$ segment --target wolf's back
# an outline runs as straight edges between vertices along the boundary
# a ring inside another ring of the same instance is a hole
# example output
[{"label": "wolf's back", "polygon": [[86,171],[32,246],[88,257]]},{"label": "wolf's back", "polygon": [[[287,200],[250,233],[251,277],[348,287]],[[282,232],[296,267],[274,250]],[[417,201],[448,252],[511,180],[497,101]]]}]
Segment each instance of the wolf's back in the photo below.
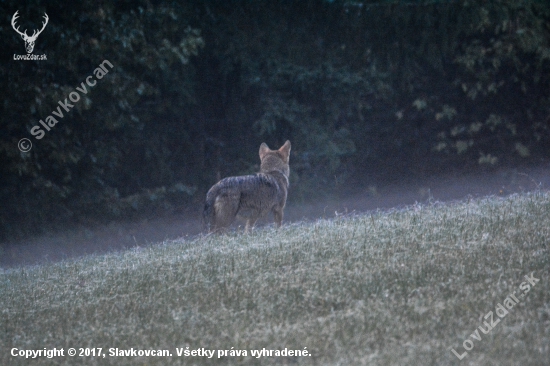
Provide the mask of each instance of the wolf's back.
[{"label": "wolf's back", "polygon": [[286,202],[289,183],[289,156],[291,148],[290,141],[287,140],[283,146],[277,150],[272,150],[264,143],[260,144],[259,154],[261,163],[260,172],[254,175],[231,177],[221,180],[208,191],[203,211],[203,220],[209,231],[215,231],[220,228],[225,228],[231,225],[237,215],[241,218],[246,218],[246,224],[245,231],[254,226],[255,222],[266,214],[272,211],[277,228],[281,226],[283,217],[283,212]]},{"label": "wolf's back", "polygon": [[223,179],[216,184],[208,191],[204,207],[203,214],[204,223],[207,229],[229,226],[233,220],[245,210],[252,210],[253,216],[261,216],[279,202],[284,200],[283,195],[286,199],[286,194],[283,189],[274,177],[267,174],[259,173],[252,175],[230,177]]},{"label": "wolf's back", "polygon": [[250,187],[251,176],[226,177],[216,184],[208,191],[203,212],[203,218],[205,226],[208,230],[228,226],[235,218],[240,207],[240,203],[242,191]]}]

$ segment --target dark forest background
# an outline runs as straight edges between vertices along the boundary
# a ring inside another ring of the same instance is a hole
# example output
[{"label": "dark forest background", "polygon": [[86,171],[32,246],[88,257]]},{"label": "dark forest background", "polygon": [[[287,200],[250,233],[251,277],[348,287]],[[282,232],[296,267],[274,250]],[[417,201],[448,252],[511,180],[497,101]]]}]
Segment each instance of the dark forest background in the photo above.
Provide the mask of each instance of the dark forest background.
[{"label": "dark forest background", "polygon": [[[550,144],[550,2],[543,0],[372,1],[269,0],[68,2],[14,1],[0,1],[0,42],[4,57],[0,67],[1,108],[0,161],[0,240],[11,240],[76,225],[83,226],[197,210],[208,188],[221,177],[253,172],[259,169],[258,147],[262,141],[277,149],[287,138],[292,141],[290,181],[294,203],[329,195],[335,198],[352,188],[408,181],[445,172],[487,171],[496,167],[546,163]],[[30,129],[48,116],[106,59],[115,66],[39,141],[30,134]],[[50,22],[37,39],[34,54],[47,54],[47,61],[14,61],[13,54],[26,54],[23,41],[9,23],[18,9],[20,29],[38,29],[46,11]],[[23,154],[16,145],[23,136],[33,141],[32,151]]]}]

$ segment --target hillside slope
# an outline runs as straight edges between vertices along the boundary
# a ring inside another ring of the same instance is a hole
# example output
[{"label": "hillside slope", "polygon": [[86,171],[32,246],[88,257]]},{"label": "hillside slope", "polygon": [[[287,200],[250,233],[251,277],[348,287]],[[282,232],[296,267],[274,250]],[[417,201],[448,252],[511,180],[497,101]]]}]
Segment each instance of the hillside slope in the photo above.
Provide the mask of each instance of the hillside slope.
[{"label": "hillside slope", "polygon": [[[0,274],[0,364],[28,365],[24,350],[64,350],[56,358],[39,357],[31,364],[146,365],[238,364],[371,365],[450,365],[462,363],[490,365],[542,365],[550,358],[550,240],[550,192],[538,192],[500,198],[492,197],[449,204],[417,205],[398,210],[287,225],[278,231],[267,228],[245,235],[238,233],[165,243],[151,247],[53,264],[9,270]],[[149,350],[165,350],[169,356],[154,357]],[[75,348],[78,356],[67,356],[70,347]],[[286,350],[281,357],[268,350]],[[185,356],[184,351],[195,351],[195,355]]]}]

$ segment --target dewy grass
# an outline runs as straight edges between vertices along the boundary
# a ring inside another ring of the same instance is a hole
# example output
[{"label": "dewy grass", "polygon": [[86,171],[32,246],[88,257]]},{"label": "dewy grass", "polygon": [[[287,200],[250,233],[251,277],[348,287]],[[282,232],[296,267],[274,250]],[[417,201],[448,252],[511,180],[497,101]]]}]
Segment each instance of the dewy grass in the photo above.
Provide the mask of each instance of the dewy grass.
[{"label": "dewy grass", "polygon": [[[18,268],[0,273],[0,364],[164,365],[169,364],[272,365],[290,364],[323,365],[543,365],[550,359],[550,252],[550,194],[544,191],[501,198],[492,197],[450,204],[415,205],[404,209],[287,225],[280,230],[258,229],[248,235],[237,233],[164,243],[151,247],[42,266]],[[540,280],[498,325],[478,341],[470,336],[487,315],[532,273]],[[63,349],[65,356],[25,358],[25,350],[46,350]],[[462,344],[469,339],[474,346],[461,361],[450,350],[463,351]],[[144,355],[144,350],[167,350],[173,355],[156,357]],[[288,355],[290,350],[304,352],[305,356]],[[68,348],[74,348],[78,355],[67,356]]]}]

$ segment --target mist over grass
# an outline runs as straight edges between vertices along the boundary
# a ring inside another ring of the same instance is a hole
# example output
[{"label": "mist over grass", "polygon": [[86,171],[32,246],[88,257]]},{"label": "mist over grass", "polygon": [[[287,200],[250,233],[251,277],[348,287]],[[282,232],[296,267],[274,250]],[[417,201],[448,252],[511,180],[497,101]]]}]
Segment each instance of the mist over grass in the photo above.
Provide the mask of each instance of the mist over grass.
[{"label": "mist over grass", "polygon": [[[500,198],[493,197],[447,204],[415,205],[403,209],[286,225],[280,230],[265,227],[246,235],[239,232],[184,241],[167,242],[151,247],[40,266],[18,268],[0,273],[0,364],[85,364],[89,365],[182,364],[272,365],[289,364],[320,365],[543,365],[550,359],[550,294],[549,277],[550,193],[541,191]],[[101,347],[106,354],[109,348],[170,350],[172,357],[71,357],[27,359],[11,356],[10,349],[25,349]],[[484,316],[515,291],[519,301],[493,329],[476,341],[470,336],[485,321]],[[177,357],[176,348],[217,350],[248,350],[247,357]],[[307,349],[310,357],[252,357],[250,350]],[[531,272],[539,281],[520,299],[520,285]],[[463,342],[468,339],[475,345],[461,361],[451,352],[464,353]]]}]

